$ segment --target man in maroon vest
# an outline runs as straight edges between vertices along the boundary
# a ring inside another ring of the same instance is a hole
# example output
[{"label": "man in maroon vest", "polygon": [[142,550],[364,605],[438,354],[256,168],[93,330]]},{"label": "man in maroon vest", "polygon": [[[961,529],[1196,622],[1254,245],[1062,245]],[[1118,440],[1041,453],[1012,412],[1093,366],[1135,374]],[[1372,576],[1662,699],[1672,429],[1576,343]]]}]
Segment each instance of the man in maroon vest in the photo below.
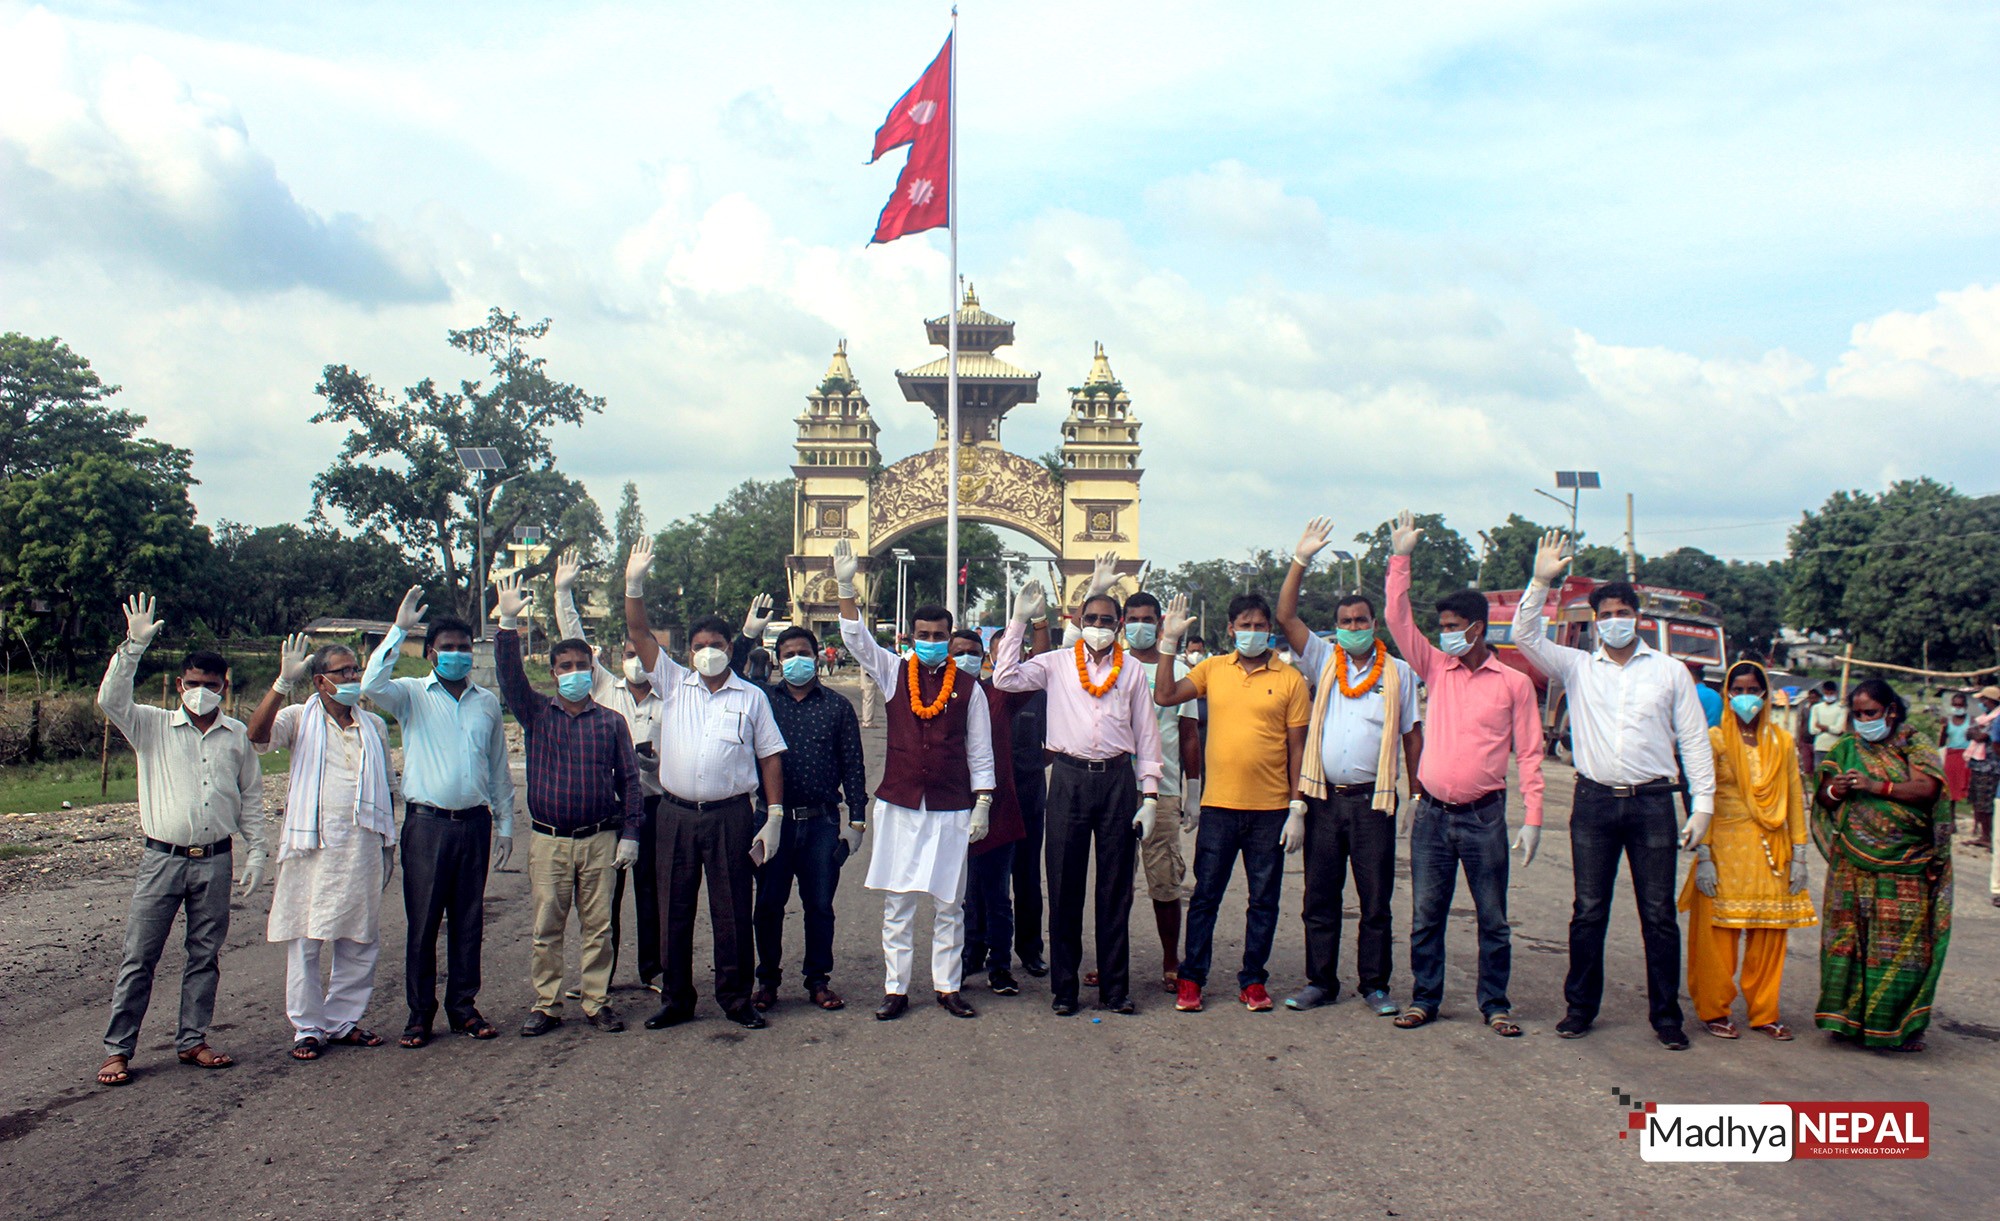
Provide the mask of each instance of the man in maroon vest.
[{"label": "man in maroon vest", "polygon": [[875,790],[874,831],[867,887],[885,892],[883,936],[887,974],[884,1001],[874,1016],[891,1021],[906,1012],[913,965],[913,928],[920,895],[928,893],[935,902],[932,973],[939,1004],[955,1017],[974,1018],[977,1012],[960,996],[968,847],[988,834],[995,777],[989,711],[978,682],[963,676],[949,660],[953,615],[941,605],[919,606],[913,614],[913,652],[907,661],[879,645],[860,617],[854,584],[859,562],[845,539],[836,544],[832,563],[839,591],[842,641],[884,693],[887,718],[887,749],[883,775]]}]

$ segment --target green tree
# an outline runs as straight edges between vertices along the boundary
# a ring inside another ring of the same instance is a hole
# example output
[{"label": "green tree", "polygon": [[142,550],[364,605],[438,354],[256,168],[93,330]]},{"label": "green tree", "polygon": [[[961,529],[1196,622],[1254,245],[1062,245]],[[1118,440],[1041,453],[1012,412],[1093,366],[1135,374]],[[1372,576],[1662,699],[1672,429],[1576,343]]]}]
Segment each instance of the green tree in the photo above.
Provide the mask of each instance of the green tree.
[{"label": "green tree", "polygon": [[711,612],[736,623],[754,594],[771,594],[780,615],[788,603],[786,561],[792,543],[795,506],[795,480],[748,481],[737,486],[708,512],[672,522],[655,536],[656,563],[648,583],[648,603],[656,624],[680,628]]},{"label": "green tree", "polygon": [[1789,576],[1785,600],[1785,618],[1800,631],[1819,633],[1838,631],[1844,624],[1843,604],[1847,588],[1867,559],[1866,547],[1882,517],[1875,496],[1864,492],[1842,490],[1832,494],[1817,513],[1807,511],[1789,533]]},{"label": "green tree", "polygon": [[2000,620],[2000,595],[1991,578],[2000,568],[2000,497],[1967,498],[1946,485],[1925,479],[1897,483],[1877,499],[1879,519],[1841,601],[1842,623],[1858,654],[1873,660],[1938,668],[1984,667],[1995,662],[1992,624]]},{"label": "green tree", "polygon": [[[959,527],[959,558],[966,572],[966,582],[961,592],[961,603],[970,622],[970,613],[983,597],[1002,586],[1002,568],[999,558],[1003,545],[998,533],[981,524],[961,520]],[[909,603],[911,607],[928,602],[944,602],[947,583],[945,556],[947,536],[945,524],[940,523],[911,532],[897,544],[919,557],[909,565]],[[894,614],[894,564],[890,561],[883,569],[887,576],[876,596],[876,612]]]},{"label": "green tree", "polygon": [[1477,579],[1480,589],[1492,591],[1524,588],[1532,576],[1534,555],[1544,533],[1550,528],[1514,513],[1503,523],[1484,532],[1485,548]]},{"label": "green tree", "polygon": [[[1227,651],[1230,645],[1227,610],[1232,598],[1247,592],[1259,592],[1274,604],[1290,561],[1290,554],[1260,548],[1241,561],[1218,559],[1183,563],[1176,568],[1155,574],[1148,580],[1148,589],[1165,602],[1177,593],[1187,595],[1189,613],[1195,616],[1195,631],[1202,635],[1212,651]],[[1316,570],[1314,588],[1331,585],[1335,578],[1330,570]],[[1302,600],[1302,612],[1311,624],[1313,606]]]},{"label": "green tree", "polygon": [[605,571],[605,596],[607,605],[618,606],[623,596],[624,583],[623,569],[633,543],[646,534],[646,519],[640,500],[638,486],[635,481],[626,481],[621,491],[621,500],[614,519],[612,534],[613,555]]},{"label": "green tree", "polygon": [[[393,399],[362,374],[344,365],[327,365],[315,390],[326,404],[311,420],[349,426],[337,460],[314,481],[315,521],[336,509],[357,527],[396,538],[415,563],[443,586],[431,599],[454,598],[469,613],[476,588],[485,586],[497,547],[486,548],[485,571],[475,571],[475,517],[484,510],[491,537],[504,542],[517,524],[539,524],[562,529],[582,488],[556,475],[550,432],[559,425],[580,425],[585,414],[602,413],[604,400],[572,384],[555,381],[531,349],[551,328],[547,318],[529,325],[495,307],[481,327],[446,332],[451,348],[488,364],[490,380],[461,380],[458,391],[444,391],[429,377]],[[490,476],[475,481],[456,460],[455,448],[490,447],[499,449],[511,481],[524,483],[497,514],[492,510],[501,485]],[[555,555],[586,538],[559,534],[549,539]]]},{"label": "green tree", "polygon": [[22,475],[41,475],[89,454],[118,454],[143,465],[162,459],[166,464],[157,474],[186,476],[186,452],[163,446],[145,454],[131,451],[145,417],[104,405],[121,387],[104,384],[85,359],[58,338],[35,339],[13,331],[0,335],[0,483]]},{"label": "green tree", "polygon": [[298,630],[317,616],[386,619],[406,589],[420,577],[397,546],[375,536],[348,537],[325,527],[305,528],[291,524],[255,528],[224,521],[216,531],[201,615],[215,635],[245,634],[271,636]]},{"label": "green tree", "polygon": [[1716,607],[1724,628],[1731,656],[1747,653],[1761,656],[1770,654],[1779,626],[1779,606],[1782,593],[1782,572],[1771,565],[1727,562],[1696,548],[1681,548],[1662,556],[1641,561],[1638,575],[1643,583],[1699,593],[1707,597]]},{"label": "green tree", "polygon": [[[1411,609],[1420,627],[1427,632],[1435,629],[1435,602],[1444,596],[1474,586],[1478,566],[1472,549],[1463,536],[1446,524],[1441,514],[1416,514],[1414,523],[1424,531],[1411,558]],[[1382,607],[1387,566],[1392,553],[1391,533],[1394,522],[1385,521],[1367,534],[1356,535],[1355,542],[1363,547],[1363,590],[1375,598],[1378,609]],[[1318,629],[1332,626],[1331,610],[1324,617],[1307,616],[1307,622]],[[1386,624],[1380,633],[1386,640]]]}]

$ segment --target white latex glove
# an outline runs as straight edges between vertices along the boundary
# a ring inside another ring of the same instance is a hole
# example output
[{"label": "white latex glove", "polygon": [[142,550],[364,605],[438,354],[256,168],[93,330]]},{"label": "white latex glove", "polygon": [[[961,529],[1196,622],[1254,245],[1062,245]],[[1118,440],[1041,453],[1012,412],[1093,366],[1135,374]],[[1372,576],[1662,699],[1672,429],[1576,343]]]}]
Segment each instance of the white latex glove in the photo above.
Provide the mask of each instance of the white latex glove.
[{"label": "white latex glove", "polygon": [[578,550],[568,549],[559,559],[555,568],[553,582],[554,590],[559,594],[570,591],[574,588],[581,572],[581,560]]},{"label": "white latex glove", "polygon": [[511,836],[495,836],[492,842],[491,857],[491,869],[496,872],[504,870],[511,859],[513,841]]},{"label": "white latex glove", "polygon": [[750,852],[753,864],[760,866],[772,859],[778,850],[784,817],[784,807],[774,803],[768,806],[766,821],[754,838]]},{"label": "white latex glove", "polygon": [[262,858],[253,858],[246,863],[239,880],[239,884],[236,893],[238,898],[249,898],[262,886],[266,875],[266,864]]},{"label": "white latex glove", "polygon": [[391,884],[395,872],[397,851],[394,846],[385,844],[382,849],[383,859],[383,891],[386,892]]},{"label": "white latex glove", "polygon": [[1289,813],[1280,835],[1280,846],[1286,854],[1295,854],[1305,846],[1306,815],[1307,805],[1302,799],[1294,799],[1289,804]]},{"label": "white latex glove", "polygon": [[510,574],[499,581],[497,588],[498,625],[503,630],[518,630],[521,617],[533,597],[523,577],[518,574]]},{"label": "white latex glove", "polygon": [[286,637],[281,647],[279,677],[273,684],[273,689],[284,695],[292,694],[300,684],[308,681],[310,677],[310,661],[312,647],[304,633],[296,633]]},{"label": "white latex glove", "polygon": [[1794,847],[1794,854],[1790,863],[1789,892],[1793,894],[1803,893],[1807,888],[1809,882],[1807,862],[1802,854],[1803,845],[1798,845]]},{"label": "white latex glove", "polygon": [[1522,852],[1522,866],[1525,867],[1531,864],[1538,852],[1542,827],[1524,824],[1513,846]]},{"label": "white latex glove", "polygon": [[650,537],[642,535],[633,542],[626,564],[626,597],[643,598],[647,574],[653,561],[653,543]]},{"label": "white latex glove", "polygon": [[1408,510],[1402,510],[1398,515],[1396,522],[1391,531],[1391,545],[1394,555],[1407,556],[1413,554],[1415,547],[1425,532],[1422,528],[1416,526],[1413,513]]},{"label": "white latex glove", "polygon": [[1303,568],[1310,568],[1316,554],[1329,544],[1332,527],[1330,517],[1318,515],[1307,523],[1293,552],[1293,559]]},{"label": "white latex glove", "polygon": [[1142,840],[1150,837],[1155,826],[1157,815],[1157,799],[1155,795],[1145,795],[1141,801],[1133,822],[1133,828]]},{"label": "white latex glove", "polygon": [[832,567],[837,585],[837,592],[840,597],[851,600],[859,597],[855,582],[859,567],[859,562],[849,541],[842,538],[836,542],[832,557]]},{"label": "white latex glove", "polygon": [[1094,564],[1091,578],[1086,590],[1085,598],[1097,596],[1114,588],[1119,583],[1119,575],[1117,571],[1118,557],[1116,551],[1106,551],[1098,556]]},{"label": "white latex glove", "polygon": [[843,824],[839,833],[840,839],[846,846],[850,857],[857,854],[861,846],[864,835],[864,826],[851,822]]},{"label": "white latex glove", "polygon": [[1180,810],[1180,821],[1181,829],[1184,834],[1192,834],[1197,832],[1199,824],[1199,808],[1198,804],[1184,802]]},{"label": "white latex glove", "polygon": [[128,640],[143,649],[149,645],[161,629],[162,623],[156,617],[156,599],[150,594],[140,594],[128,598],[124,608],[128,629]]},{"label": "white latex glove", "polygon": [[1397,828],[1396,833],[1399,838],[1409,838],[1414,819],[1416,806],[1419,799],[1413,795],[1400,804],[1397,816]]},{"label": "white latex glove", "polygon": [[1694,875],[1695,887],[1702,895],[1712,898],[1716,896],[1719,883],[1718,872],[1708,849],[1705,845],[1698,849]]},{"label": "white latex glove", "polygon": [[1569,539],[1561,532],[1553,529],[1545,532],[1538,546],[1534,561],[1534,575],[1536,580],[1552,585],[1561,577],[1564,570],[1572,561],[1573,556],[1565,553],[1569,550]]},{"label": "white latex glove", "polygon": [[1040,581],[1032,579],[1026,582],[1015,598],[1012,616],[1013,622],[1025,624],[1047,617],[1046,592]]},{"label": "white latex glove", "polygon": [[429,607],[422,602],[423,590],[421,586],[412,586],[405,594],[394,617],[395,626],[407,634],[419,627]]},{"label": "white latex glove", "polygon": [[1188,612],[1188,601],[1185,593],[1177,593],[1170,601],[1163,616],[1156,647],[1160,652],[1171,655],[1177,652],[1181,640],[1192,623],[1192,617]]},{"label": "white latex glove", "polygon": [[772,599],[768,594],[759,594],[752,597],[741,627],[741,636],[756,641],[761,641],[764,632],[771,619]]},{"label": "white latex glove", "polygon": [[638,840],[621,838],[618,844],[614,859],[614,867],[619,870],[628,870],[637,862],[639,851]]},{"label": "white latex glove", "polygon": [[985,838],[990,829],[990,820],[991,794],[981,793],[976,799],[971,813],[970,834],[970,842],[977,842]]},{"label": "white latex glove", "polygon": [[1696,811],[1690,816],[1681,836],[1680,845],[1682,849],[1689,849],[1704,842],[1712,816],[1711,811]]}]

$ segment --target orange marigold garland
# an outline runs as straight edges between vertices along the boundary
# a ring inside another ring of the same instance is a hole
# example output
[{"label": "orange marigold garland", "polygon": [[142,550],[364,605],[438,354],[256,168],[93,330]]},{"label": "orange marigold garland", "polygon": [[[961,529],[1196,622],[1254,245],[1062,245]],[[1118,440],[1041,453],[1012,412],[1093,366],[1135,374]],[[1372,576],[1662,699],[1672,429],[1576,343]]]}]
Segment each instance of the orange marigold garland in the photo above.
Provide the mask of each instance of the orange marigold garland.
[{"label": "orange marigold garland", "polygon": [[934,718],[944,710],[952,696],[958,667],[954,664],[944,665],[940,692],[930,704],[920,703],[919,660],[913,652],[908,659],[907,685],[909,702],[912,713],[919,718],[925,720]]},{"label": "orange marigold garland", "polygon": [[1115,686],[1122,670],[1124,651],[1121,643],[1114,641],[1111,671],[1101,684],[1091,682],[1088,671],[1086,651],[1083,641],[1078,640],[1075,646],[1075,662],[1080,682],[1086,691],[1094,697],[1101,698]]},{"label": "orange marigold garland", "polygon": [[1372,690],[1380,680],[1387,662],[1388,652],[1385,645],[1378,639],[1375,643],[1373,664],[1358,686],[1349,686],[1348,679],[1349,658],[1345,649],[1335,646],[1339,656],[1339,666],[1336,672],[1340,694],[1348,698],[1359,698]]}]

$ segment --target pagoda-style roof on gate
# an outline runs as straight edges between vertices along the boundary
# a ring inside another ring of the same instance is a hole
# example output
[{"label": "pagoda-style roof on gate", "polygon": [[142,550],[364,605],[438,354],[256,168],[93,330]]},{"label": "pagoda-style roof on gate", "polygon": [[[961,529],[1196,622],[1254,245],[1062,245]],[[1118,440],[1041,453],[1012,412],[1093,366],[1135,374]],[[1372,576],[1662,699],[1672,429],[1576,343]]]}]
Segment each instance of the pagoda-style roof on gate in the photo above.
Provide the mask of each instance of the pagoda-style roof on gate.
[{"label": "pagoda-style roof on gate", "polygon": [[[959,334],[958,368],[962,409],[973,407],[998,416],[1019,403],[1037,401],[1040,373],[1023,370],[994,354],[997,349],[1014,343],[1014,322],[998,317],[982,307],[973,287],[969,285],[957,314]],[[906,400],[928,404],[939,416],[945,414],[950,361],[949,353],[913,369],[896,373]],[[948,316],[925,320],[929,342],[942,347],[948,345]]]}]

